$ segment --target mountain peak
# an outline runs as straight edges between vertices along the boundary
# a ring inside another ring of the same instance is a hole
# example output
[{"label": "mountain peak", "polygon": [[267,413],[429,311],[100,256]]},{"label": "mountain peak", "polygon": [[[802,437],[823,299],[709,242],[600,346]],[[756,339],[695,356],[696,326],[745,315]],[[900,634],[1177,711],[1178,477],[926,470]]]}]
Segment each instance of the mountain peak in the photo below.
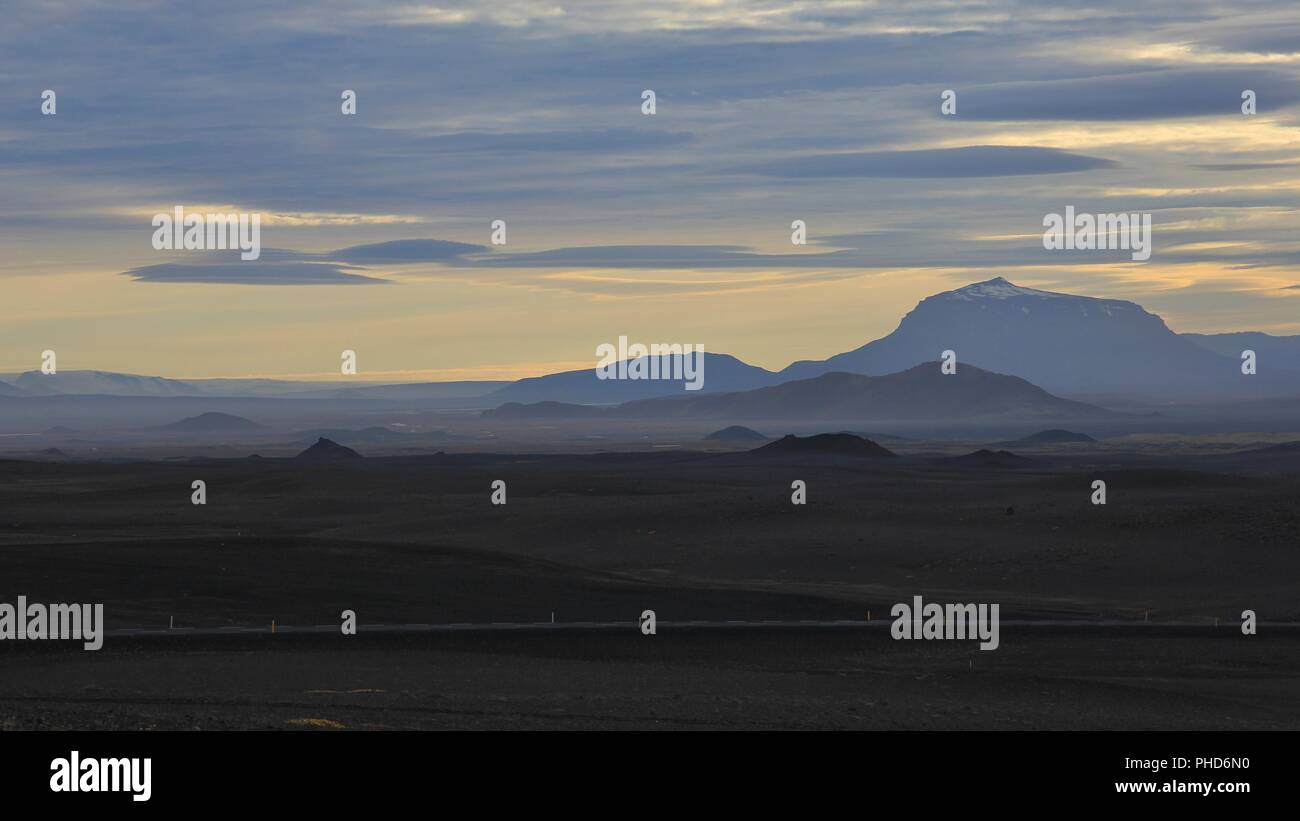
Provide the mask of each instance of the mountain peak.
[{"label": "mountain peak", "polygon": [[296,461],[313,462],[328,462],[347,461],[362,458],[361,454],[352,449],[321,436],[316,443],[294,457]]},{"label": "mountain peak", "polygon": [[894,332],[862,347],[819,362],[794,364],[781,374],[787,380],[837,371],[874,375],[892,374],[934,359],[942,351],[954,351],[959,362],[1018,377],[1059,396],[1113,394],[1207,398],[1295,394],[1300,388],[1300,374],[1289,374],[1279,369],[1257,379],[1241,379],[1236,357],[1216,353],[1172,332],[1161,318],[1131,301],[1037,290],[997,277],[925,298],[901,320]]},{"label": "mountain peak", "polygon": [[1071,295],[1040,290],[1018,286],[1004,278],[1000,276],[988,280],[971,284],[955,290],[938,295],[944,297],[954,299],[963,299],[981,298],[1004,299],[1026,296],[1056,298],[1065,298]]}]

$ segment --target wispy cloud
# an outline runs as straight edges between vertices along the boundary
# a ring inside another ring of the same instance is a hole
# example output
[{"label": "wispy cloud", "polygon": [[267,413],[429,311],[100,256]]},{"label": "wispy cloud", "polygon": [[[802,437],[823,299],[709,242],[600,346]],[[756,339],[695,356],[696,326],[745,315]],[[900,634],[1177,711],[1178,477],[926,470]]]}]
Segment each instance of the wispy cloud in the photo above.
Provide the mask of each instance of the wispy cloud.
[{"label": "wispy cloud", "polygon": [[1115,163],[1107,160],[1050,148],[1013,146],[971,146],[958,148],[808,155],[776,159],[759,164],[737,167],[738,172],[785,178],[831,178],[860,177],[944,179],[949,178],[992,177],[1067,173],[1114,167]]},{"label": "wispy cloud", "polygon": [[353,270],[332,263],[255,261],[226,260],[221,262],[197,263],[182,263],[172,262],[140,267],[127,270],[124,274],[140,282],[169,283],[232,284],[277,286],[284,285],[331,285],[384,284],[386,280],[357,273]]}]

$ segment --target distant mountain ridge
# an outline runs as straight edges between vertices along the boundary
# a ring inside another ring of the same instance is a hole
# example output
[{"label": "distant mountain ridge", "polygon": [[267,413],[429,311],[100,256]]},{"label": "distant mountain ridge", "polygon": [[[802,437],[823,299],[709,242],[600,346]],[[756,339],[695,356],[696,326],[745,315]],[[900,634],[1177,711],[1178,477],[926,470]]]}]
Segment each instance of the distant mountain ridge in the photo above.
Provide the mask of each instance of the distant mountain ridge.
[{"label": "distant mountain ridge", "polygon": [[17,375],[10,384],[24,396],[87,395],[174,396],[198,395],[199,391],[191,384],[183,381],[157,377],[89,370],[81,371],[61,371],[51,374],[46,374],[39,371],[29,371]]},{"label": "distant mountain ridge", "polygon": [[865,421],[974,420],[993,417],[1024,420],[1057,419],[1102,419],[1120,415],[1092,405],[1056,397],[1020,378],[986,371],[971,365],[959,366],[954,374],[942,374],[939,362],[930,362],[898,373],[875,377],[846,373],[833,373],[748,391],[638,400],[610,409],[551,402],[532,405],[511,404],[483,414],[488,418],[524,420],[569,418],[779,420],[860,420]]},{"label": "distant mountain ridge", "polygon": [[630,403],[619,410],[629,416],[729,418],[741,420],[766,419],[815,419],[899,421],[959,419],[968,420],[994,416],[1025,419],[1106,417],[1113,413],[1102,408],[1057,397],[1019,377],[990,372],[971,365],[959,366],[954,374],[942,374],[939,361],[919,365],[881,377],[837,372],[746,392],[686,398],[666,398]]},{"label": "distant mountain ridge", "polygon": [[323,398],[425,399],[469,399],[482,396],[514,383],[500,380],[396,383],[346,381],[341,379],[319,381],[249,378],[177,379],[93,370],[61,370],[51,375],[36,371],[0,375],[0,395],[35,397],[40,396],[79,395],[151,397],[256,397]]},{"label": "distant mountain ridge", "polygon": [[[530,403],[553,401],[569,403],[614,405],[639,399],[673,395],[686,395],[744,390],[776,384],[782,380],[776,373],[745,363],[733,356],[705,352],[700,391],[685,390],[685,379],[599,379],[594,366],[590,368],[519,380],[484,396],[485,400],[501,403],[510,402]],[[684,373],[679,356],[666,355],[659,357],[643,357],[647,360],[658,360],[658,373]]]},{"label": "distant mountain ridge", "polygon": [[1209,350],[1237,361],[1245,350],[1255,350],[1259,366],[1266,368],[1300,369],[1300,335],[1280,336],[1259,332],[1228,332],[1230,333],[1207,334],[1187,333],[1180,335]]}]

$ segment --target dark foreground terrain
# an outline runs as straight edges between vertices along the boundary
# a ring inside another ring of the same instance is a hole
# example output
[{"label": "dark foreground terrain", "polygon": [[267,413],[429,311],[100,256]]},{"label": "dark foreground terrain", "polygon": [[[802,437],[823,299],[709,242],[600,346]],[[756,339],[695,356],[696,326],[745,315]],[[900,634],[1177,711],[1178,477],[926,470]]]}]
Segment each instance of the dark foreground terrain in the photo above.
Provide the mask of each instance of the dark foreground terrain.
[{"label": "dark foreground terrain", "polygon": [[[111,635],[97,653],[45,641],[0,643],[0,724],[12,728],[132,728],[393,727],[1300,728],[1300,632],[1282,625],[1300,620],[1300,480],[1290,469],[1223,472],[1084,455],[1005,470],[935,458],[774,460],[679,453],[569,456],[464,455],[369,459],[321,465],[265,460],[117,464],[0,462],[0,601],[103,602],[109,628],[181,628],[166,636]],[[930,601],[1000,603],[1004,626],[999,650],[981,653],[974,641],[892,641],[887,630],[889,606],[916,595]],[[293,634],[284,627],[338,624],[343,609],[355,610],[362,625],[617,621],[627,629],[433,634]],[[868,620],[866,628],[674,630],[671,623],[692,620]],[[266,627],[280,625],[276,635],[184,635],[186,628]],[[634,623],[644,608],[657,611],[660,634],[642,637]],[[1240,634],[1240,613],[1249,607],[1263,623],[1257,637]],[[508,482],[508,505],[489,503],[494,479]],[[1092,480],[1108,482],[1108,504],[1090,504]],[[808,505],[789,503],[794,479],[807,481]],[[189,502],[195,479],[207,482],[207,505]]]},{"label": "dark foreground terrain", "polygon": [[637,729],[846,728],[879,729],[1300,729],[1300,636],[1261,636],[1246,642],[1226,627],[1221,634],[1108,636],[1075,629],[1019,635],[1008,629],[999,650],[985,653],[963,642],[895,642],[882,630],[680,632],[644,637],[630,624],[623,634],[297,637],[117,640],[99,652],[21,652],[5,659],[6,673],[0,681],[0,712],[6,729],[452,729]]}]

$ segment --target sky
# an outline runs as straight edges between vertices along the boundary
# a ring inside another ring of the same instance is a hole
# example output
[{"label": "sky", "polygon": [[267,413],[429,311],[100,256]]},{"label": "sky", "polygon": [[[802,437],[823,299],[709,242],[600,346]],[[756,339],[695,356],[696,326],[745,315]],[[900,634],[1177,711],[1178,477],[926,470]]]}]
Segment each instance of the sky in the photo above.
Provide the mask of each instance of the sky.
[{"label": "sky", "polygon": [[[0,47],[0,372],[38,369],[43,350],[55,350],[60,370],[94,369],[175,377],[337,377],[341,350],[355,350],[360,379],[506,379],[594,365],[596,346],[626,336],[632,341],[698,344],[771,369],[849,350],[888,333],[924,296],[1000,275],[1023,286],[1139,302],[1181,332],[1300,332],[1300,237],[1296,230],[1300,169],[1300,7],[1288,2],[1089,3],[1090,8],[1036,2],[669,1],[516,2],[99,2],[8,0]],[[262,257],[249,262],[227,252],[154,250],[152,216],[180,206],[190,213],[260,213]],[[1151,213],[1153,255],[1143,263],[1122,252],[1044,250],[1043,217],[1070,206],[1083,213]],[[807,244],[791,244],[792,221],[807,224]],[[506,244],[491,244],[493,220],[506,222]],[[356,92],[356,115],[341,112],[343,90]],[[941,113],[943,91],[956,92],[956,114]],[[56,113],[41,113],[44,90],[55,91]],[[1255,91],[1256,113],[1242,113],[1243,90]],[[655,91],[655,114],[643,114],[642,91]]]}]

